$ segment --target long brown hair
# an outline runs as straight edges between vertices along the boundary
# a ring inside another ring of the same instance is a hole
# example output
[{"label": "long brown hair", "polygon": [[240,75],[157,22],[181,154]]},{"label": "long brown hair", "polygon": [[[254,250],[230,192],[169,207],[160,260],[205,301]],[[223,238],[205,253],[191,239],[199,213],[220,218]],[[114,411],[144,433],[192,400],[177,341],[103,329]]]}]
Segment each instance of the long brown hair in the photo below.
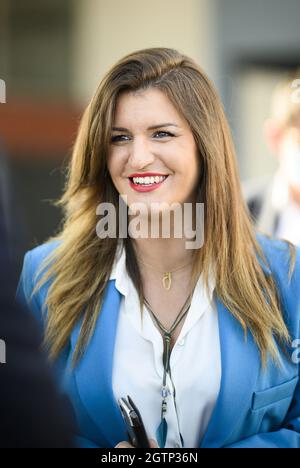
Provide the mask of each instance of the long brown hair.
[{"label": "long brown hair", "polygon": [[[66,187],[63,195],[57,204],[65,209],[61,231],[49,239],[59,241],[57,246],[42,267],[44,275],[35,287],[34,292],[48,279],[52,279],[45,304],[48,308],[47,324],[45,338],[50,358],[55,359],[65,346],[76,323],[83,316],[81,331],[73,358],[75,364],[84,351],[93,332],[103,301],[104,292],[109,278],[116,252],[118,239],[111,238],[101,239],[96,234],[96,206],[102,202],[112,202],[117,210],[119,196],[109,176],[105,177],[107,161],[116,102],[119,94],[154,87],[163,92],[189,124],[199,151],[202,170],[199,182],[198,201],[205,203],[205,243],[196,253],[193,269],[193,280],[194,284],[202,271],[207,286],[211,261],[215,265],[216,283],[216,294],[239,322],[245,331],[250,330],[260,350],[262,361],[265,365],[268,351],[276,361],[278,349],[273,337],[281,344],[289,342],[289,333],[282,316],[278,294],[272,275],[265,275],[258,258],[267,263],[256,237],[241,191],[231,134],[220,99],[211,82],[203,71],[192,59],[173,49],[167,48],[151,48],[133,52],[120,60],[105,75],[83,115],[68,171]],[[130,238],[126,238],[124,242],[126,251],[126,267],[138,291],[141,305],[143,296],[141,277]]]}]

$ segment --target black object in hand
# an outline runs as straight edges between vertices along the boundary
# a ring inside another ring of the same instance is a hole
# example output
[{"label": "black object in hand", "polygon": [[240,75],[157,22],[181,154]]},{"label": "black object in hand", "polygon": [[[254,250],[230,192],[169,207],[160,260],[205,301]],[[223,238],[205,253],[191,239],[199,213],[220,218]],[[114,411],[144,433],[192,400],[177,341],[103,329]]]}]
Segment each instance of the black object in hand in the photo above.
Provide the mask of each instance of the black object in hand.
[{"label": "black object in hand", "polygon": [[144,426],[141,416],[137,408],[130,397],[131,396],[127,396],[128,401],[124,398],[119,398],[118,402],[123,418],[125,422],[131,445],[137,448],[150,448],[150,444]]}]

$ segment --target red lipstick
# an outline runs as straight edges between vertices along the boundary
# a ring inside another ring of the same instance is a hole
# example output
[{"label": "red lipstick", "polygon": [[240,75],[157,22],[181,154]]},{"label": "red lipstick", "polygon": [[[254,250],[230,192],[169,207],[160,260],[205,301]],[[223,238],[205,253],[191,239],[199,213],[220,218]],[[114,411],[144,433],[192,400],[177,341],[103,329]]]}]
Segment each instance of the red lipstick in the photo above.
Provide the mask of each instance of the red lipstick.
[{"label": "red lipstick", "polygon": [[[169,176],[165,174],[153,173],[145,173],[141,174],[135,173],[130,176],[129,181],[130,186],[136,191],[141,192],[147,192],[155,190],[159,188],[165,181],[168,177]],[[134,183],[132,179],[134,177],[154,177],[157,176],[163,176],[166,178],[160,182],[157,183],[155,182],[151,184],[144,184],[146,185],[138,184]]]},{"label": "red lipstick", "polygon": [[151,172],[146,172],[148,173],[134,173],[128,176],[129,177],[131,178],[136,177],[149,177],[154,176],[152,177],[157,176],[166,176],[169,174],[163,174]]}]

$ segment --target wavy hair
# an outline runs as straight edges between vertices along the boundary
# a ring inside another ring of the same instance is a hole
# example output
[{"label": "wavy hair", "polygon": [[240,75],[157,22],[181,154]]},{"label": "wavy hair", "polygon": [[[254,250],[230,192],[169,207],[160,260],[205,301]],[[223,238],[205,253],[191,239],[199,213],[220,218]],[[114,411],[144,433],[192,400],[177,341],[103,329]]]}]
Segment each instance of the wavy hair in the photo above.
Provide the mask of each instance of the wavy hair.
[{"label": "wavy hair", "polygon": [[[96,234],[96,208],[100,202],[113,202],[118,213],[119,195],[110,178],[106,173],[113,121],[117,100],[120,93],[156,88],[165,94],[190,127],[197,145],[202,169],[198,186],[197,201],[205,203],[205,241],[203,246],[195,252],[192,276],[194,284],[202,272],[207,287],[211,262],[215,264],[216,284],[215,293],[241,325],[246,335],[249,329],[258,346],[264,366],[269,352],[275,362],[279,361],[277,344],[283,345],[289,342],[289,333],[283,318],[277,289],[272,275],[265,275],[259,259],[268,265],[257,239],[248,210],[242,195],[231,134],[220,99],[213,85],[201,68],[189,57],[172,48],[150,48],[132,52],[120,60],[107,72],[83,114],[67,173],[65,190],[57,205],[63,208],[64,216],[59,232],[47,240],[60,242],[41,267],[43,274],[34,289],[34,293],[51,277],[51,281],[44,306],[48,308],[45,341],[50,359],[55,359],[66,345],[76,323],[82,319],[81,331],[73,357],[73,365],[77,363],[84,352],[92,335],[102,306],[104,294],[112,268],[117,249],[118,239],[109,238],[101,239]],[[127,237],[123,240],[126,253],[126,268],[138,292],[142,310],[143,292],[142,282],[131,239]],[[292,254],[291,275],[295,256]]]}]

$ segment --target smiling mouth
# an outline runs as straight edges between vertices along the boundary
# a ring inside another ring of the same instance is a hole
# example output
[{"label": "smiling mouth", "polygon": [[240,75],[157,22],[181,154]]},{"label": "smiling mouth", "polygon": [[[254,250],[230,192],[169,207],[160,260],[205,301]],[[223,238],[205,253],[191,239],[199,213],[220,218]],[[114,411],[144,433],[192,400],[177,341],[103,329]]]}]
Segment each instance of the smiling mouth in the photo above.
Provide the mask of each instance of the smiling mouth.
[{"label": "smiling mouth", "polygon": [[158,176],[142,177],[129,177],[130,182],[135,185],[137,186],[141,186],[145,187],[150,186],[154,186],[160,184],[166,180],[168,176],[168,175],[164,176]]}]

